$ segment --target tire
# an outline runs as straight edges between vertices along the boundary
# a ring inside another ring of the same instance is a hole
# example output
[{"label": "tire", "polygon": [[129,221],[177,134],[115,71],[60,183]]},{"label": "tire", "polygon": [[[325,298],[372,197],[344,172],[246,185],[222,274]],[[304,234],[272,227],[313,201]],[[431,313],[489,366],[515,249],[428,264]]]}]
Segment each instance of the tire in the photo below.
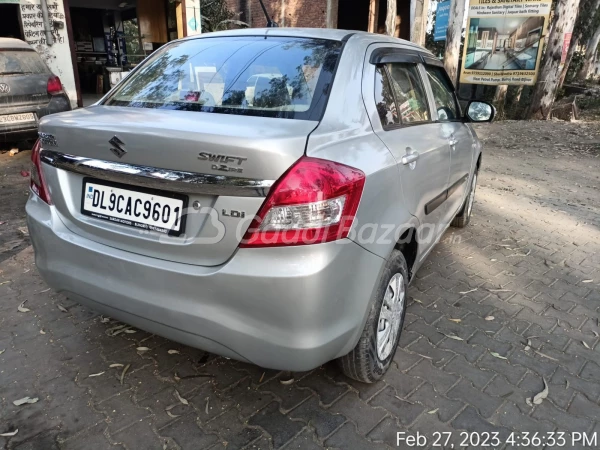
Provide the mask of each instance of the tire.
[{"label": "tire", "polygon": [[471,220],[473,203],[475,198],[476,186],[478,175],[478,171],[475,171],[472,178],[471,184],[469,188],[469,192],[465,200],[464,204],[459,212],[451,222],[451,226],[459,228],[463,228],[467,226]]},{"label": "tire", "polygon": [[[355,380],[366,383],[373,383],[381,379],[388,369],[395,354],[398,345],[406,311],[408,280],[408,270],[404,256],[400,251],[394,250],[384,268],[375,294],[370,303],[370,308],[365,326],[356,346],[350,353],[338,359],[338,363],[345,375]],[[396,287],[398,301],[394,302],[394,289],[390,288],[390,283]],[[380,315],[385,306],[387,313],[387,318]],[[378,347],[378,336],[381,343],[388,343]],[[387,335],[385,331],[387,329],[394,335]],[[379,327],[380,321],[383,327],[381,331]],[[391,309],[390,304],[394,305]]]}]

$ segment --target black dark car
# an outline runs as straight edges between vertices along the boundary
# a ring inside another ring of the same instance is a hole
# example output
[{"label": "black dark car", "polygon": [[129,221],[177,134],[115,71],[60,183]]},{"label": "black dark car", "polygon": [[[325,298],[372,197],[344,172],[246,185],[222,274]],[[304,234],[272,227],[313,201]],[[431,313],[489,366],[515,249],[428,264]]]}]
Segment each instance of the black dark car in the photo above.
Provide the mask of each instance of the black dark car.
[{"label": "black dark car", "polygon": [[9,143],[16,143],[35,140],[37,136],[38,121],[42,117],[49,114],[71,110],[70,101],[63,89],[60,79],[51,72],[38,53],[24,41],[10,38],[0,38],[0,144]]}]

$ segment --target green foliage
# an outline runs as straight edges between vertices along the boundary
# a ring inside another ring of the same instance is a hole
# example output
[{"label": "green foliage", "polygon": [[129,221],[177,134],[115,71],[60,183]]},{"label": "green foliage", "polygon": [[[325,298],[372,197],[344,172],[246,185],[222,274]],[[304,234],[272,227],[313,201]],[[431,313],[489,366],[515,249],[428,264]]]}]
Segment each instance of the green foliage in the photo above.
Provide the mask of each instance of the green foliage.
[{"label": "green foliage", "polygon": [[129,63],[136,64],[140,62],[145,58],[140,39],[138,23],[137,19],[127,20],[122,22],[124,35],[125,35],[126,47]]},{"label": "green foliage", "polygon": [[211,32],[225,30],[235,27],[247,28],[250,25],[237,19],[236,14],[230,11],[225,0],[201,0],[201,8],[202,32]]},{"label": "green foliage", "polygon": [[583,66],[585,58],[585,51],[578,51],[573,54],[573,57],[570,63],[565,79],[565,83],[569,83],[573,81],[579,71]]}]

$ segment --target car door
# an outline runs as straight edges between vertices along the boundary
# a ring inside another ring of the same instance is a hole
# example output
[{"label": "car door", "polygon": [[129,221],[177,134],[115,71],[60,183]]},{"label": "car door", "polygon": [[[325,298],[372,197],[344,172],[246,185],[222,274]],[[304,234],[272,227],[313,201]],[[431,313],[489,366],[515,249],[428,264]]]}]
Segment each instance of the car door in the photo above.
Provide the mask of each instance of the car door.
[{"label": "car door", "polygon": [[444,201],[447,188],[450,162],[449,148],[446,135],[441,134],[439,125],[432,120],[431,103],[428,98],[423,79],[424,73],[420,64],[421,59],[419,55],[409,50],[390,48],[379,48],[374,51],[370,59],[374,66],[374,88],[375,102],[379,115],[380,123],[374,125],[374,130],[396,159],[405,203],[410,212],[420,220],[418,236],[424,255],[437,240],[440,234],[445,211]]},{"label": "car door", "polygon": [[473,140],[470,130],[464,123],[461,111],[453,85],[446,72],[439,61],[426,59],[425,70],[438,121],[442,137],[447,141],[450,151],[450,169],[444,223],[449,223],[457,213],[462,205],[466,196],[469,178],[474,162]]}]

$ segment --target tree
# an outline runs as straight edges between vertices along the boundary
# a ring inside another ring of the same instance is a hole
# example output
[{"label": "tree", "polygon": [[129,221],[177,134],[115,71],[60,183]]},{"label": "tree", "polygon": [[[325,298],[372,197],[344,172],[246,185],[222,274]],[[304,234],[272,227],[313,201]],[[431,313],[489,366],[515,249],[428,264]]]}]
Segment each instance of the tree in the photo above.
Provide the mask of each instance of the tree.
[{"label": "tree", "polygon": [[571,33],[573,30],[579,6],[580,0],[557,0],[554,18],[551,31],[547,40],[547,47],[542,60],[539,76],[533,92],[532,101],[528,110],[527,117],[530,119],[535,118],[548,119],[551,113],[560,79],[561,74],[559,70],[561,60],[563,44],[566,33]]},{"label": "tree", "polygon": [[386,34],[390,36],[395,36],[396,27],[397,5],[397,0],[388,0],[387,3],[386,21],[385,22],[386,30]]},{"label": "tree", "polygon": [[578,80],[585,81],[589,75],[591,65],[592,65],[595,59],[596,54],[598,46],[600,42],[600,25],[595,31],[591,38],[587,41],[585,55],[583,65],[577,76]]},{"label": "tree", "polygon": [[566,59],[561,75],[558,88],[562,87],[574,57],[580,42],[588,40],[595,27],[594,25],[600,25],[600,0],[580,0],[580,4],[579,13],[575,24],[573,33]]},{"label": "tree", "polygon": [[451,4],[449,20],[446,38],[446,48],[444,60],[444,66],[453,83],[457,83],[458,67],[462,35],[462,29],[465,11],[465,0],[451,0]]},{"label": "tree", "polygon": [[493,102],[497,111],[497,115],[500,119],[504,117],[504,112],[506,100],[508,85],[498,85],[495,94]]},{"label": "tree", "polygon": [[211,32],[229,29],[232,25],[244,28],[249,27],[249,25],[242,21],[235,19],[236,15],[230,11],[225,0],[201,0],[201,10],[202,32]]}]

